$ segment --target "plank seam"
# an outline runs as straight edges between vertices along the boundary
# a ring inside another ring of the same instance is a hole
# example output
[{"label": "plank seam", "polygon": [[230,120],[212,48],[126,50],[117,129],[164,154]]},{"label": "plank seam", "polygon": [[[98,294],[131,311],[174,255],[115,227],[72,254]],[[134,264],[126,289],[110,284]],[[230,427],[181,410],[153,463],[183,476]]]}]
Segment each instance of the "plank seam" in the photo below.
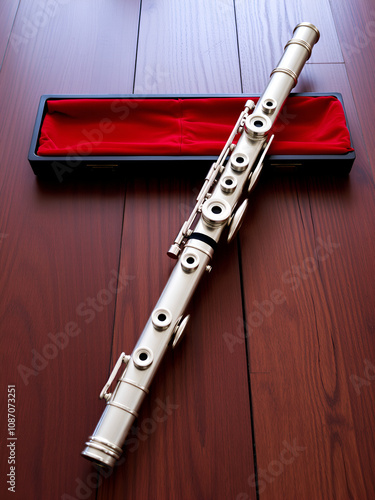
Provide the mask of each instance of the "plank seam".
[{"label": "plank seam", "polygon": [[18,13],[20,6],[20,0],[18,2],[17,8],[13,19],[13,20],[6,45],[3,56],[0,63],[0,72],[2,69],[3,65],[8,49],[10,42],[11,37],[15,23]]},{"label": "plank seam", "polygon": [[243,318],[243,324],[245,343],[245,349],[247,369],[248,389],[249,398],[251,430],[253,451],[253,461],[255,481],[256,491],[256,500],[259,500],[259,491],[258,474],[257,459],[255,435],[253,405],[251,385],[250,369],[249,348],[247,325],[245,301],[245,290],[243,278],[242,253],[241,252],[240,237],[237,235],[237,242],[238,258],[240,278],[241,298],[241,303]]},{"label": "plank seam", "polygon": [[137,69],[138,53],[139,44],[140,32],[141,21],[142,7],[142,0],[140,0],[139,12],[138,23],[137,39],[136,44],[136,49],[134,67],[133,87],[132,92],[134,95],[135,91],[135,86]]},{"label": "plank seam", "polygon": [[239,43],[238,28],[237,18],[237,14],[235,0],[233,2],[234,17],[236,34],[237,46],[238,57],[239,71],[241,89],[241,93],[243,93],[243,85],[242,70],[241,59]]},{"label": "plank seam", "polygon": [[[124,228],[125,212],[126,203],[126,199],[127,185],[124,192],[123,213],[121,226],[120,245],[119,254],[118,267],[117,271],[120,276],[120,271],[122,252],[122,244]],[[112,330],[112,335],[110,353],[110,363],[108,373],[108,377],[111,372],[111,366],[113,358],[113,345],[115,333],[116,317],[117,310],[118,294],[116,296],[114,307],[113,325]]]}]

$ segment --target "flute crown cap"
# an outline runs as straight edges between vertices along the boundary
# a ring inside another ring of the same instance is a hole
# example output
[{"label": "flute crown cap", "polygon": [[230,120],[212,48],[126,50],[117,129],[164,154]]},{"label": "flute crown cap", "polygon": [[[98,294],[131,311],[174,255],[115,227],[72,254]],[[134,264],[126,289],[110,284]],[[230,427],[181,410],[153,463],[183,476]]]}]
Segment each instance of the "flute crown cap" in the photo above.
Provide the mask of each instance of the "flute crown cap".
[{"label": "flute crown cap", "polygon": [[297,24],[293,31],[293,35],[298,28],[303,27],[308,27],[314,30],[316,33],[318,37],[316,41],[317,43],[320,38],[320,33],[318,29],[314,24],[307,22],[302,22],[298,24]]}]

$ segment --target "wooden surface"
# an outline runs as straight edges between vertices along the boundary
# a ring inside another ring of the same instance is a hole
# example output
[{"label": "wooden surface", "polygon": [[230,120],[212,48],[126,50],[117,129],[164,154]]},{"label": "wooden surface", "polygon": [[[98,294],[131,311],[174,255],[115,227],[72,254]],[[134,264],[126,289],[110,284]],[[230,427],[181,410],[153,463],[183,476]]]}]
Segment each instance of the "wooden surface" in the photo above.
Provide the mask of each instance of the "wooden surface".
[{"label": "wooden surface", "polygon": [[[70,1],[6,0],[0,5],[0,305],[2,402],[0,406],[1,498],[33,499],[260,499],[375,499],[375,464],[374,414],[375,403],[374,286],[374,100],[375,11],[370,0],[301,2],[191,1]],[[323,35],[297,86],[296,91],[342,92],[357,155],[351,176],[281,174],[265,175],[251,198],[251,207],[236,242],[218,249],[211,274],[206,276],[190,304],[192,317],[185,340],[177,350],[168,352],[145,403],[120,465],[106,478],[79,456],[104,407],[97,397],[120,351],[130,352],[174,265],[164,254],[192,206],[205,173],[187,169],[173,176],[153,170],[137,172],[125,182],[77,181],[60,184],[37,181],[28,165],[27,154],[39,97],[45,93],[261,93],[296,22],[305,20],[316,23]],[[7,387],[16,386],[16,493],[8,492]],[[150,417],[159,405],[168,405],[166,421],[150,426]],[[119,272],[123,285],[116,295],[105,292]],[[98,296],[107,298],[105,306],[90,306]],[[63,348],[47,347],[58,337]],[[39,353],[51,359],[35,361]]]}]

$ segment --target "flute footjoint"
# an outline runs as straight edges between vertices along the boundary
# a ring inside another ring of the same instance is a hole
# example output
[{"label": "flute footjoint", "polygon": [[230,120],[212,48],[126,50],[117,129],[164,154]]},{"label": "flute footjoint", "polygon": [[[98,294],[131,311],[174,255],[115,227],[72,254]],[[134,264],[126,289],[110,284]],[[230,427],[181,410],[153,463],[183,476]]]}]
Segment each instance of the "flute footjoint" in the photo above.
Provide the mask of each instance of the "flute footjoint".
[{"label": "flute footjoint", "polygon": [[[227,240],[231,242],[241,225],[248,205],[248,196],[254,188],[261,172],[264,160],[273,138],[269,133],[288,95],[297,82],[300,72],[311,55],[312,49],[319,39],[319,31],[313,24],[304,22],[297,25],[293,32],[293,37],[285,47],[283,55],[273,71],[268,85],[256,105],[251,100],[247,101],[221,153],[208,172],[192,213],[182,227],[168,252],[169,256],[178,260],[162,293],[131,355],[121,354],[109,378],[100,394],[100,398],[106,400],[106,407],[96,428],[86,443],[82,455],[100,466],[113,467],[121,455],[123,445],[140,408],[159,365],[170,343],[175,347],[181,339],[189,318],[185,313],[188,304],[203,274],[211,269],[210,262],[224,229],[229,226]],[[123,370],[112,393],[107,392],[121,369]],[[237,145],[233,142],[239,134]]]}]

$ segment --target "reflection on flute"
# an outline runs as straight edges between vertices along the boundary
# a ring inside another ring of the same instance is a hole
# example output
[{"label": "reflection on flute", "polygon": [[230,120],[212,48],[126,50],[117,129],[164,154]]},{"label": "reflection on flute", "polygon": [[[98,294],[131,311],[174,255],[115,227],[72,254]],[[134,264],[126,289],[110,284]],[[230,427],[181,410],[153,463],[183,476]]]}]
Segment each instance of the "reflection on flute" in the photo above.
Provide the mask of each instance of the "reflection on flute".
[{"label": "reflection on flute", "polygon": [[[272,72],[270,82],[255,107],[253,101],[248,101],[220,155],[209,171],[197,199],[196,205],[188,219],[184,224],[168,252],[169,257],[179,259],[131,355],[121,354],[111,374],[100,395],[106,402],[106,407],[94,432],[81,455],[101,466],[112,467],[121,454],[123,445],[157,369],[170,342],[175,347],[180,340],[190,317],[184,317],[185,310],[203,274],[211,270],[210,262],[217,244],[224,230],[229,226],[227,240],[231,241],[241,225],[248,203],[248,195],[253,190],[263,166],[263,161],[273,138],[267,136],[286,98],[296,83],[301,70],[311,54],[313,46],[319,40],[319,31],[314,25],[305,22],[297,25],[278,65]],[[108,391],[120,368],[124,368],[112,394]],[[232,142],[240,134],[237,145]]]}]

